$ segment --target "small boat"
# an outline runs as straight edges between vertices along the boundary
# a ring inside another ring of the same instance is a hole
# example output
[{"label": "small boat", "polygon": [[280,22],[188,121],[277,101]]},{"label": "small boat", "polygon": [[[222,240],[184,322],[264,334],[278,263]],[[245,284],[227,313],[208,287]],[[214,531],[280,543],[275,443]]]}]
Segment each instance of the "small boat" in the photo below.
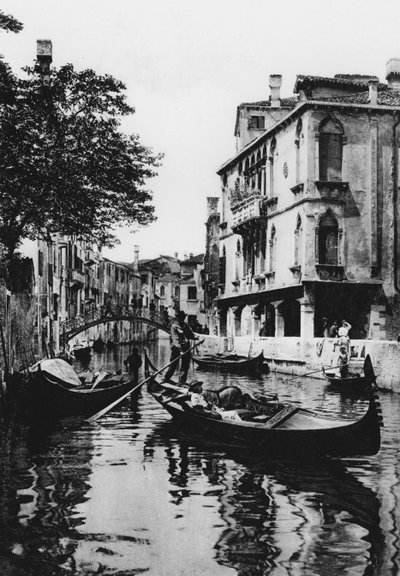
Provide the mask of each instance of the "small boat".
[{"label": "small boat", "polygon": [[258,355],[250,357],[246,356],[242,356],[235,354],[212,354],[200,356],[193,355],[192,358],[199,369],[211,371],[231,372],[240,373],[261,373],[263,370],[264,357],[262,351]]},{"label": "small boat", "polygon": [[75,359],[80,361],[84,361],[90,358],[91,354],[91,348],[88,339],[82,338],[84,339],[80,339],[76,338],[74,342],[71,343],[70,348],[70,352],[74,355]]},{"label": "small boat", "polygon": [[[247,394],[242,394],[238,387],[225,387],[219,391],[219,396],[228,397],[233,395],[226,394],[227,388],[236,388],[234,405],[217,406],[217,409],[199,409],[191,406],[191,396],[186,388],[159,382],[153,377],[149,382],[148,390],[159,404],[171,415],[175,422],[192,432],[196,432],[209,437],[215,441],[247,447],[251,451],[261,452],[263,456],[273,457],[287,455],[311,455],[344,457],[376,454],[380,448],[380,427],[382,423],[380,404],[377,393],[370,389],[369,402],[364,414],[360,418],[347,420],[328,416],[291,404],[284,404],[264,398],[254,398]],[[146,372],[151,376],[155,369],[146,356]],[[238,400],[238,390],[242,396],[242,406]],[[207,391],[202,394],[207,398]]]},{"label": "small boat", "polygon": [[107,406],[127,392],[134,384],[131,378],[124,375],[103,374],[92,382],[88,382],[88,378],[81,379],[69,363],[59,358],[55,358],[41,361],[23,372],[15,372],[9,375],[7,383],[7,403],[18,414],[29,419],[33,419],[44,416],[48,419],[59,418],[67,416],[90,416]]},{"label": "small boat", "polygon": [[326,379],[330,384],[331,386],[344,392],[360,392],[370,389],[368,388],[376,382],[376,377],[373,368],[371,359],[369,355],[367,355],[364,362],[363,370],[363,374],[350,374],[346,377],[342,377],[337,373],[326,371],[323,367],[323,373]]}]

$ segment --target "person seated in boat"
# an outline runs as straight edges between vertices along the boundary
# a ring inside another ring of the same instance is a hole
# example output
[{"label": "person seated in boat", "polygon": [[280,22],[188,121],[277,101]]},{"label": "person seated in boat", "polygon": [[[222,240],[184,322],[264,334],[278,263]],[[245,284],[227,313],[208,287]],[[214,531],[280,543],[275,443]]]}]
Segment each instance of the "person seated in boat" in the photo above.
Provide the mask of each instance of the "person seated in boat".
[{"label": "person seated in boat", "polygon": [[190,396],[190,400],[191,406],[197,410],[205,411],[211,416],[219,419],[221,416],[216,410],[214,405],[213,405],[207,401],[203,394],[203,382],[195,380],[190,385],[188,391]]},{"label": "person seated in boat", "polygon": [[340,374],[341,378],[345,378],[349,376],[349,371],[348,367],[349,359],[347,349],[345,345],[341,345],[343,346],[340,346],[338,360]]}]

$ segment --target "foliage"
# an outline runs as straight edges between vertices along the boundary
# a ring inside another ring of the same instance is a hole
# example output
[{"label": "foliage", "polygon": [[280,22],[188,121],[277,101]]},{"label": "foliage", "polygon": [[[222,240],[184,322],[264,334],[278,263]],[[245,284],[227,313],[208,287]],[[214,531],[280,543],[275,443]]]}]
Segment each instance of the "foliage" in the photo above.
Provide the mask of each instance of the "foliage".
[{"label": "foliage", "polygon": [[260,192],[249,187],[243,182],[236,181],[234,187],[234,188],[229,189],[229,195],[231,207],[236,207],[242,202],[250,198],[260,195]]},{"label": "foliage", "polygon": [[0,10],[0,29],[2,29],[8,32],[12,32],[16,33],[20,32],[23,28],[23,24],[10,15],[4,14],[4,12]]},{"label": "foliage", "polygon": [[125,87],[121,82],[109,75],[99,76],[92,70],[76,71],[71,63],[43,75],[33,68],[25,68],[26,76],[22,79],[15,77],[7,65],[0,61],[0,183],[0,242],[6,247],[9,259],[22,240],[57,233],[76,236],[82,239],[95,238],[99,245],[112,245],[116,240],[112,229],[118,225],[145,225],[154,220],[151,192],[145,188],[146,180],[154,176],[161,157],[141,144],[137,135],[126,135],[121,130],[121,118],[135,112],[126,102]]}]

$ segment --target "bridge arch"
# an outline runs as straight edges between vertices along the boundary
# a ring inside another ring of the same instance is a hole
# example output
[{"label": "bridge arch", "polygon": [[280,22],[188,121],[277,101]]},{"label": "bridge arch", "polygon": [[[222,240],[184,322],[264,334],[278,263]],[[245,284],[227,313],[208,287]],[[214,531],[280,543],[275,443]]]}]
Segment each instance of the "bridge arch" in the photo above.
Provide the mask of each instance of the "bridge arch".
[{"label": "bridge arch", "polygon": [[111,306],[107,305],[91,309],[86,313],[60,323],[60,339],[64,344],[80,333],[94,326],[115,321],[120,321],[141,322],[169,333],[172,319],[168,314],[155,311],[151,311],[147,308],[139,308],[131,306]]}]

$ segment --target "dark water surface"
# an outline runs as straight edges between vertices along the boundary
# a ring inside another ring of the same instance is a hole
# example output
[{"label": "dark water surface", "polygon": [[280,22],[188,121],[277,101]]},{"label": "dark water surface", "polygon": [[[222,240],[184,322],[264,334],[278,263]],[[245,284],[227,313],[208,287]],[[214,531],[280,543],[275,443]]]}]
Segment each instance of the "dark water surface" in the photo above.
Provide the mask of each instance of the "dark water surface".
[{"label": "dark water surface", "polygon": [[[249,458],[247,454],[208,443],[181,433],[144,389],[135,405],[126,402],[94,426],[76,419],[64,420],[55,425],[30,428],[3,420],[0,425],[0,575],[104,575],[201,576],[394,575],[400,574],[399,536],[400,532],[400,463],[399,444],[400,396],[380,394],[385,425],[381,452],[375,457],[315,462],[276,461],[262,462]],[[231,376],[217,377],[203,372],[202,378],[207,388],[233,382],[255,392],[277,392],[281,400],[293,400],[309,407],[348,418],[363,411],[367,401],[346,398],[329,390],[323,381],[311,379],[295,380],[283,375],[265,376],[260,380]],[[116,368],[127,355],[127,348],[121,347],[115,351],[93,356],[92,365]],[[169,350],[167,340],[151,344],[150,352],[158,366],[166,363]]]}]

